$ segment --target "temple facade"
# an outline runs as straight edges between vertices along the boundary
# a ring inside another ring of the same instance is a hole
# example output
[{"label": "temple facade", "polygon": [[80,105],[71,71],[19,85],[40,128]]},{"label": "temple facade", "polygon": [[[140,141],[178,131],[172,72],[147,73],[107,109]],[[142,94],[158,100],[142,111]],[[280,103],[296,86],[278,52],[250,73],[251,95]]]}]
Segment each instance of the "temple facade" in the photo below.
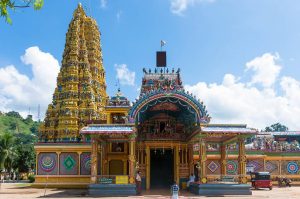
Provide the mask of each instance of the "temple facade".
[{"label": "temple facade", "polygon": [[[61,69],[58,75],[52,102],[48,107],[44,121],[39,130],[39,142],[35,145],[36,155],[36,177],[35,186],[72,187],[86,187],[97,184],[109,184],[134,186],[136,172],[141,171],[143,189],[168,188],[173,181],[177,182],[184,188],[190,174],[194,173],[198,183],[209,183],[229,176],[238,183],[247,183],[249,171],[269,171],[273,177],[285,175],[298,179],[300,162],[298,145],[293,138],[289,143],[294,142],[289,151],[284,151],[279,140],[274,147],[272,143],[261,140],[274,136],[268,133],[260,132],[243,124],[210,124],[211,118],[203,102],[190,93],[184,90],[180,69],[174,69],[166,67],[155,67],[151,69],[144,69],[139,98],[132,103],[118,90],[114,96],[110,97],[106,94],[105,71],[103,65],[100,41],[100,34],[96,21],[85,14],[80,4],[74,12],[67,34]],[[294,136],[300,135],[297,131]]]}]

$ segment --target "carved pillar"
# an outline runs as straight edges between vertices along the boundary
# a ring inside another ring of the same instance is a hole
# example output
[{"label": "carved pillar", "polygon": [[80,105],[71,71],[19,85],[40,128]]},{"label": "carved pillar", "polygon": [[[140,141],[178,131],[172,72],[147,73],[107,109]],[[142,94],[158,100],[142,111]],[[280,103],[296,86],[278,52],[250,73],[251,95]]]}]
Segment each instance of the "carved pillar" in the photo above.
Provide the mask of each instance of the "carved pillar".
[{"label": "carved pillar", "polygon": [[175,162],[174,169],[174,179],[177,183],[178,185],[179,183],[179,164],[180,160],[179,153],[179,146],[177,146],[179,145],[175,146],[174,161],[175,159],[174,164]]},{"label": "carved pillar", "polygon": [[92,144],[91,161],[91,183],[92,183],[96,184],[97,182],[97,173],[98,173],[97,169],[98,169],[97,167],[98,163],[97,165],[98,159],[98,141],[94,138],[92,138]]},{"label": "carved pillar", "polygon": [[100,156],[98,156],[100,163],[100,168],[97,169],[99,169],[98,174],[103,175],[103,166],[104,168],[103,161],[103,152],[102,148],[103,142],[101,142],[97,145],[99,145],[98,148],[98,155]]},{"label": "carved pillar", "polygon": [[206,159],[207,161],[206,147],[205,140],[202,138],[200,138],[199,143],[199,164],[200,162],[199,167],[201,168],[197,168],[200,170],[199,175],[199,181],[202,183],[207,183],[206,168]]},{"label": "carved pillar", "polygon": [[38,175],[38,163],[39,153],[41,152],[36,152],[36,164],[35,171],[35,175]]},{"label": "carved pillar", "polygon": [[220,148],[221,152],[221,176],[227,175],[226,174],[226,168],[227,164],[226,155],[227,157],[226,150],[226,145],[224,144],[222,144]]},{"label": "carved pillar", "polygon": [[244,138],[239,138],[238,140],[239,152],[238,161],[239,165],[238,169],[239,173],[238,171],[239,177],[239,183],[247,183],[246,174],[246,160],[245,145]]},{"label": "carved pillar", "polygon": [[150,188],[150,147],[148,146],[146,146],[146,189],[149,190]]},{"label": "carved pillar", "polygon": [[81,153],[83,152],[77,152],[78,156],[78,175],[81,175],[80,171],[81,169]]},{"label": "carved pillar", "polygon": [[282,160],[279,160],[279,163],[277,164],[279,169],[279,176],[283,175],[282,174]]},{"label": "carved pillar", "polygon": [[185,153],[185,158],[183,163],[186,164],[188,163],[188,148],[187,145],[184,151],[185,152],[184,155]]},{"label": "carved pillar", "polygon": [[109,144],[109,143],[102,142],[101,145],[101,162],[102,160],[101,164],[102,166],[101,171],[101,175],[108,175],[108,168],[109,168],[107,155]]},{"label": "carved pillar", "polygon": [[188,151],[189,155],[188,157],[189,157],[188,161],[189,165],[189,172],[190,170],[189,174],[194,173],[194,168],[193,153],[193,145],[189,145]]},{"label": "carved pillar", "polygon": [[57,156],[58,168],[58,175],[60,175],[60,156],[61,152],[56,152]]},{"label": "carved pillar", "polygon": [[128,158],[129,162],[129,181],[132,185],[135,181],[134,179],[135,173],[135,154],[134,156],[135,152],[135,137],[134,137],[130,139],[129,144],[129,154]]}]

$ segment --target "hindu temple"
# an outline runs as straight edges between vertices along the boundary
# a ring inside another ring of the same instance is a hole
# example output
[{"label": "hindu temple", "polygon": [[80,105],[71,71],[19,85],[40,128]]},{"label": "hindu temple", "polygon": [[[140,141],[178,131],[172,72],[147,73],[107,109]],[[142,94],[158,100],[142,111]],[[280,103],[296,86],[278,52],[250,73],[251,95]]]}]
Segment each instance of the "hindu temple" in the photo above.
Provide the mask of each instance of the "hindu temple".
[{"label": "hindu temple", "polygon": [[[70,187],[90,187],[91,189],[103,186],[106,190],[115,188],[123,190],[124,195],[135,194],[135,176],[137,171],[141,171],[142,179],[142,185],[144,189],[167,188],[175,181],[184,189],[190,173],[195,173],[198,184],[207,184],[223,178],[231,179],[239,184],[246,184],[249,179],[248,171],[269,171],[273,177],[284,175],[297,179],[300,165],[299,144],[296,138],[274,141],[275,137],[291,135],[295,137],[299,136],[300,132],[279,132],[275,134],[261,132],[244,124],[210,124],[211,118],[204,102],[199,99],[184,89],[180,69],[167,66],[165,62],[166,52],[158,51],[158,64],[152,68],[140,70],[143,74],[139,97],[136,101],[130,102],[119,88],[114,96],[108,96],[106,89],[105,70],[103,63],[99,29],[96,21],[86,15],[80,3],[74,12],[68,29],[61,67],[57,80],[57,85],[54,91],[53,98],[47,109],[44,121],[39,130],[39,142],[35,145],[36,155],[36,177],[35,186]],[[290,146],[286,151],[283,142]]]}]

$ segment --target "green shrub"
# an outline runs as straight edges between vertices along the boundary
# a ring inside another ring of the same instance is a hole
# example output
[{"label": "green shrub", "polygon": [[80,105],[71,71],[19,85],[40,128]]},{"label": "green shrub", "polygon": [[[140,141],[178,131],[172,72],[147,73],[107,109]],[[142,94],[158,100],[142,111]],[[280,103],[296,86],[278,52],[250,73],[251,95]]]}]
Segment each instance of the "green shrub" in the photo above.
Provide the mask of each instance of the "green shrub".
[{"label": "green shrub", "polygon": [[29,182],[32,183],[35,181],[35,176],[33,175],[29,175],[28,178]]}]

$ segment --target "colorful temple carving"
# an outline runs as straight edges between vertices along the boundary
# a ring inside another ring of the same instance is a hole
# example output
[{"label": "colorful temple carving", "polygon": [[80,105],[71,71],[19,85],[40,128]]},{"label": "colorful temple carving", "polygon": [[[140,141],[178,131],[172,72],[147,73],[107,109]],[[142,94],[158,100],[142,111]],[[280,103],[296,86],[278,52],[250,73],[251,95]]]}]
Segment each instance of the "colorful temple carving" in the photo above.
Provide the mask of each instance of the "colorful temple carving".
[{"label": "colorful temple carving", "polygon": [[57,79],[57,86],[54,91],[52,103],[48,107],[45,120],[43,125],[40,129],[40,139],[50,142],[76,142],[81,139],[79,130],[93,120],[102,121],[106,121],[106,116],[104,110],[107,100],[105,77],[105,73],[103,65],[101,48],[100,43],[100,35],[96,21],[86,15],[82,7],[80,5],[74,12],[72,21],[70,23],[68,31],[66,35],[66,43],[63,55],[62,66]]},{"label": "colorful temple carving", "polygon": [[[299,149],[299,143],[292,138],[285,146],[280,140],[274,141],[274,135],[259,132],[242,124],[210,124],[211,119],[204,103],[188,92],[184,90],[180,70],[157,67],[151,70],[144,69],[139,99],[131,104],[119,89],[115,95],[109,98],[106,93],[105,72],[103,65],[100,41],[100,34],[95,20],[87,16],[80,4],[75,11],[66,36],[66,41],[61,70],[58,76],[52,102],[48,107],[45,119],[39,130],[39,141],[35,146],[37,155],[36,170],[36,186],[44,186],[46,182],[48,186],[63,187],[82,187],[111,184],[127,186],[127,195],[134,194],[135,175],[137,170],[141,171],[143,188],[148,189],[159,187],[168,187],[174,179],[184,187],[189,175],[195,172],[198,183],[208,183],[226,176],[230,176],[237,182],[246,184],[249,177],[246,171],[269,171],[274,178],[281,175],[290,175],[297,180],[300,166]],[[296,131],[294,137],[298,135]]]}]

